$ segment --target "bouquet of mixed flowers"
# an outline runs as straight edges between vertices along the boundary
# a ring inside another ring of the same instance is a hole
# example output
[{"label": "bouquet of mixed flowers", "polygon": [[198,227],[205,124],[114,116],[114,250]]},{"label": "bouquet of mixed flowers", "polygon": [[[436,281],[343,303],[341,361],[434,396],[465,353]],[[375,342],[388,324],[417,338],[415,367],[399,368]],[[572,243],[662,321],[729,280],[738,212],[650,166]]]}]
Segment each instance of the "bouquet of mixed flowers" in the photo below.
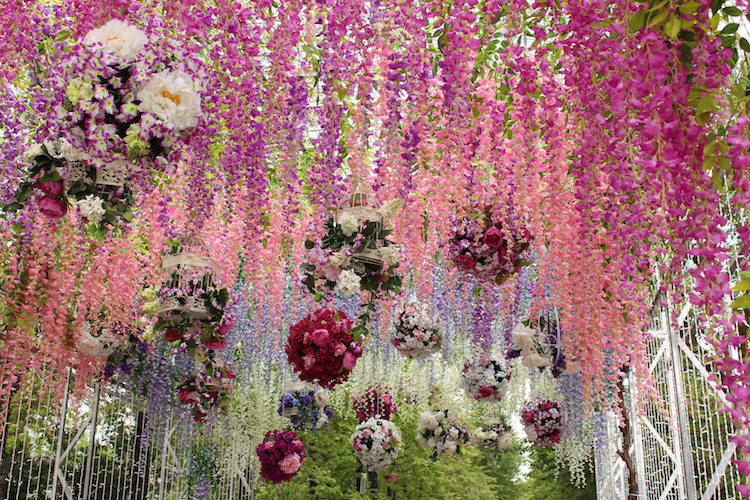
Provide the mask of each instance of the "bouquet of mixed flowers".
[{"label": "bouquet of mixed flowers", "polygon": [[230,293],[219,278],[219,268],[212,259],[187,253],[176,253],[164,259],[165,278],[157,294],[159,303],[158,308],[159,318],[154,326],[154,331],[164,331],[164,339],[177,347],[185,343],[195,358],[195,350],[199,346],[209,350],[223,349],[227,345],[226,334],[235,325],[231,307]]},{"label": "bouquet of mixed flowers", "polygon": [[428,410],[421,413],[420,418],[420,423],[416,431],[416,439],[421,445],[434,450],[433,457],[436,458],[442,455],[455,455],[461,453],[461,447],[471,445],[472,439],[471,433],[466,425],[458,422],[457,418],[453,413],[446,410],[432,412]]},{"label": "bouquet of mixed flowers", "polygon": [[279,415],[289,418],[293,427],[297,429],[304,430],[308,429],[313,430],[318,429],[324,426],[328,427],[328,420],[333,417],[333,411],[327,406],[329,402],[329,397],[327,391],[323,389],[295,389],[281,396],[278,411]]},{"label": "bouquet of mixed flowers", "polygon": [[370,418],[359,424],[349,439],[353,446],[358,459],[369,471],[378,471],[389,467],[398,456],[402,442],[400,434],[394,423],[384,418]]},{"label": "bouquet of mixed flowers", "polygon": [[506,357],[510,359],[521,356],[523,365],[530,368],[538,368],[543,371],[548,365],[554,378],[562,374],[576,373],[580,371],[580,361],[568,361],[565,354],[559,329],[557,323],[548,321],[542,316],[539,321],[540,330],[536,330],[530,321],[518,324],[512,332],[513,345],[507,350]]},{"label": "bouquet of mixed flowers", "polygon": [[565,425],[562,404],[556,401],[538,398],[530,402],[528,402],[521,408],[521,420],[524,425],[524,429],[530,441],[540,446],[545,447],[558,443],[562,440]]},{"label": "bouquet of mixed flowers", "polygon": [[360,423],[368,419],[376,417],[389,420],[391,415],[396,413],[397,410],[392,400],[392,396],[377,384],[361,394],[356,394],[352,396],[353,404],[353,408],[360,422]]},{"label": "bouquet of mixed flowers", "polygon": [[448,255],[457,267],[461,270],[483,280],[493,280],[501,284],[522,267],[531,264],[524,256],[533,240],[532,235],[522,221],[511,218],[502,221],[492,206],[483,208],[472,207],[467,215],[460,217],[451,216],[451,237],[448,243]]},{"label": "bouquet of mixed flowers", "polygon": [[234,387],[235,375],[229,366],[225,366],[221,360],[213,359],[204,364],[196,362],[197,367],[196,374],[185,375],[182,382],[177,386],[178,392],[178,398],[181,403],[193,405],[192,412],[195,422],[201,422],[212,408],[226,408],[229,403],[229,397]]},{"label": "bouquet of mixed flowers", "polygon": [[145,167],[151,166],[154,159],[167,156],[170,147],[185,136],[185,132],[196,127],[202,119],[201,96],[206,70],[197,56],[166,36],[151,36],[124,21],[113,19],[104,25],[89,32],[68,50],[58,67],[65,71],[51,77],[55,95],[64,96],[54,110],[61,126],[60,133],[78,150],[88,155],[88,160],[97,165],[119,160],[129,160]]},{"label": "bouquet of mixed flowers", "polygon": [[132,217],[131,209],[136,204],[131,191],[125,182],[125,167],[120,164],[97,168],[82,161],[83,155],[77,151],[64,139],[33,145],[24,155],[28,170],[27,178],[15,192],[15,201],[7,205],[2,209],[12,212],[20,211],[30,199],[34,199],[40,213],[50,218],[59,219],[66,215],[69,207],[75,203],[81,216],[91,225],[91,229],[105,233],[120,219],[129,222]]},{"label": "bouquet of mixed flowers", "polygon": [[101,329],[96,337],[91,334],[91,325],[87,321],[82,327],[77,345],[78,350],[86,355],[107,358],[103,373],[104,379],[109,379],[114,376],[118,369],[125,375],[132,375],[134,371],[138,369],[149,356],[151,352],[151,344],[142,338],[140,331],[129,328],[119,323],[115,323],[106,333]]},{"label": "bouquet of mixed flowers", "polygon": [[258,445],[256,452],[261,464],[260,475],[266,480],[275,484],[291,480],[298,472],[305,457],[304,445],[294,431],[280,431],[272,430],[267,432],[262,442]]},{"label": "bouquet of mixed flowers", "polygon": [[472,363],[465,362],[462,374],[462,385],[467,396],[478,401],[487,402],[496,402],[501,400],[507,391],[511,375],[511,371],[504,359],[496,355],[490,356],[484,355],[480,355],[478,359]]},{"label": "bouquet of mixed flowers", "polygon": [[[494,452],[509,448],[513,440],[513,436],[510,425],[505,419],[499,418],[493,418],[485,420],[484,425],[474,434],[480,445],[483,445],[484,449]],[[493,460],[496,460],[493,453]]]},{"label": "bouquet of mixed flowers", "polygon": [[410,297],[396,312],[396,318],[393,325],[394,331],[391,342],[401,353],[410,359],[422,359],[431,355],[438,351],[441,347],[440,320],[436,315],[431,315],[427,305],[419,301],[414,297]]},{"label": "bouquet of mixed flowers", "polygon": [[354,341],[351,321],[344,312],[327,309],[320,309],[308,315],[290,328],[290,334],[285,347],[289,362],[301,380],[308,382],[318,382],[322,387],[330,388],[346,380],[362,353],[361,346]]}]

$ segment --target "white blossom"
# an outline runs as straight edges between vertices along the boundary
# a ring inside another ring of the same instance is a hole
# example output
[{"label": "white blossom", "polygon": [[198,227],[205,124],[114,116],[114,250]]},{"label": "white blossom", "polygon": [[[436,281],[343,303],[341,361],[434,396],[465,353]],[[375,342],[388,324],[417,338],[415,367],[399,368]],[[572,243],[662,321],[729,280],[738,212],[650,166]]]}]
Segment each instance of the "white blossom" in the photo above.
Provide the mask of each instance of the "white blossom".
[{"label": "white blossom", "polygon": [[345,270],[340,273],[337,287],[343,295],[348,296],[354,295],[356,293],[360,292],[361,288],[361,279],[353,270]]},{"label": "white blossom", "polygon": [[347,252],[343,250],[338,250],[340,251],[333,252],[330,256],[328,263],[329,266],[340,268],[346,267],[350,262],[350,256]]},{"label": "white blossom", "polygon": [[95,44],[100,44],[105,52],[111,54],[120,62],[132,62],[144,49],[149,40],[145,33],[139,29],[121,20],[113,19],[103,26],[99,28],[89,31],[83,39],[85,45],[92,46]]},{"label": "white blossom", "polygon": [[401,255],[401,245],[388,245],[390,246],[385,246],[378,249],[381,258],[391,266],[396,264],[399,262]]},{"label": "white blossom", "polygon": [[420,418],[420,423],[425,429],[430,430],[434,430],[438,425],[437,418],[436,420],[435,416],[428,411],[426,411],[421,413]]},{"label": "white blossom", "polygon": [[383,204],[381,208],[378,211],[383,218],[384,219],[391,219],[400,211],[402,204],[402,200],[397,198],[398,199],[391,200]]},{"label": "white blossom", "polygon": [[99,223],[106,212],[102,205],[104,200],[92,194],[90,194],[85,198],[78,201],[78,209],[82,216],[83,216],[90,222],[97,224]]},{"label": "white blossom", "polygon": [[171,123],[176,129],[180,130],[197,126],[198,118],[202,115],[200,97],[196,91],[192,78],[185,72],[178,70],[174,71],[164,70],[153,76],[142,90],[136,95],[140,101],[139,110],[153,115],[164,121]]},{"label": "white blossom", "polygon": [[338,223],[341,227],[342,231],[346,237],[350,237],[353,233],[359,231],[359,224],[356,218],[344,212],[338,219]]}]

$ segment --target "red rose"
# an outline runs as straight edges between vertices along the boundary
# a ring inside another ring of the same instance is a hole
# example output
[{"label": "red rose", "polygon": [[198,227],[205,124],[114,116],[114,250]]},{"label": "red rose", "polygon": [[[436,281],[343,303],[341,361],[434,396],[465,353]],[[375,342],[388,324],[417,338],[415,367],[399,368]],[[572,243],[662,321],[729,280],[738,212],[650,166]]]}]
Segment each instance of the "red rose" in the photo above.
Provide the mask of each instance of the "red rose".
[{"label": "red rose", "polygon": [[59,219],[66,215],[67,211],[67,207],[63,202],[56,198],[45,196],[38,203],[39,212],[46,216],[55,219]]},{"label": "red rose", "polygon": [[178,329],[174,328],[165,332],[164,337],[167,342],[173,342],[182,339],[182,335],[180,333]]},{"label": "red rose", "polygon": [[458,267],[465,270],[470,270],[475,268],[476,262],[474,258],[470,256],[465,254],[458,255],[457,263]]},{"label": "red rose", "polygon": [[493,395],[494,391],[492,387],[484,385],[480,385],[478,390],[479,390],[480,395],[483,397],[490,397]]},{"label": "red rose", "polygon": [[63,181],[48,181],[46,182],[41,182],[37,184],[40,190],[46,195],[52,197],[58,197],[62,193],[63,189]]},{"label": "red rose", "polygon": [[499,248],[504,240],[502,232],[499,228],[493,226],[485,232],[483,242],[487,245],[492,248]]}]

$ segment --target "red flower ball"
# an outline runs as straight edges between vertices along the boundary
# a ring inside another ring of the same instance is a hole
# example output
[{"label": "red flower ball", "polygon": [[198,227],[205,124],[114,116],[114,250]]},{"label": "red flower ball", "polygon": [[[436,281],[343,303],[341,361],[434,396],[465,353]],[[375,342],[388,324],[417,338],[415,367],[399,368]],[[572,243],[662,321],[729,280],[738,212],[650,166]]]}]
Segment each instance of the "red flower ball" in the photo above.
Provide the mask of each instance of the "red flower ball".
[{"label": "red flower ball", "polygon": [[[327,309],[320,309],[307,316],[290,328],[290,334],[285,349],[289,362],[302,380],[308,382],[317,382],[323,387],[331,388],[347,379],[357,360],[362,354],[360,346],[353,342],[352,322],[344,312]],[[323,334],[320,330],[325,330],[328,334]]]},{"label": "red flower ball", "polygon": [[267,432],[263,440],[256,449],[256,453],[261,463],[260,475],[266,480],[275,484],[291,480],[297,473],[305,457],[304,445],[293,431],[281,431],[272,430]]}]

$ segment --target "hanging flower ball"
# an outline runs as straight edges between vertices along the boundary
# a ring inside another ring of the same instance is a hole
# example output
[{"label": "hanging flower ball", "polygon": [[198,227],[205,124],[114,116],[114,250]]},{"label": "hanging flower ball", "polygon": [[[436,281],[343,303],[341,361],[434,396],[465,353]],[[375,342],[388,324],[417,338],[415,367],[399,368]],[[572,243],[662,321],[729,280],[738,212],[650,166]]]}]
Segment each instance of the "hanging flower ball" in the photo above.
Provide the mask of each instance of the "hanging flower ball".
[{"label": "hanging flower ball", "polygon": [[214,408],[226,408],[229,404],[229,398],[234,386],[235,374],[229,366],[225,366],[222,360],[214,359],[206,363],[197,363],[196,373],[183,376],[183,380],[177,387],[179,402],[192,405],[192,413],[194,421],[198,423],[202,422],[210,410]]},{"label": "hanging flower ball", "polygon": [[362,356],[362,346],[355,342],[352,332],[352,322],[344,312],[327,309],[318,309],[290,328],[290,334],[285,347],[289,362],[301,380],[308,382],[318,382],[322,387],[330,388],[346,380],[356,364],[358,358]]},{"label": "hanging flower ball", "polygon": [[393,402],[392,397],[387,390],[382,389],[378,384],[369,388],[365,393],[352,395],[353,404],[353,408],[360,422],[376,417],[389,420],[392,414],[395,414],[397,410]]},{"label": "hanging flower ball", "polygon": [[358,425],[349,439],[353,446],[358,459],[368,471],[378,471],[389,467],[397,457],[402,445],[401,435],[395,425],[387,419],[379,418],[370,418]]},{"label": "hanging flower ball", "polygon": [[560,402],[543,399],[537,399],[526,403],[521,410],[521,420],[524,425],[524,429],[530,441],[539,446],[544,447],[559,443],[562,439],[565,425],[563,408]]},{"label": "hanging flower ball", "polygon": [[481,355],[477,360],[471,363],[465,362],[462,374],[462,386],[467,396],[478,401],[485,402],[497,402],[501,400],[507,392],[511,375],[511,370],[504,358],[497,355],[489,356],[485,355]]},{"label": "hanging flower ball", "polygon": [[511,445],[513,441],[513,435],[510,424],[504,418],[492,418],[484,421],[484,425],[474,434],[478,442],[490,455],[496,467],[499,467],[497,460],[498,452],[508,449]]},{"label": "hanging flower ball", "polygon": [[260,476],[274,484],[291,480],[298,472],[305,457],[304,445],[294,431],[285,431],[269,430],[263,440],[255,450],[261,464]]},{"label": "hanging flower ball", "polygon": [[440,349],[442,340],[440,333],[440,319],[435,315],[431,315],[428,306],[414,297],[410,297],[396,312],[393,328],[393,335],[391,342],[401,354],[410,359],[423,359],[435,353]]},{"label": "hanging flower ball", "polygon": [[323,427],[328,427],[328,422],[333,416],[333,412],[328,406],[330,398],[326,390],[322,389],[309,389],[305,388],[301,389],[292,390],[281,396],[278,411],[279,415],[289,418],[291,423],[294,428],[302,430],[310,430],[314,431]]},{"label": "hanging flower ball", "polygon": [[419,426],[416,431],[416,441],[429,449],[433,450],[433,459],[445,455],[459,455],[462,447],[471,445],[472,437],[471,433],[466,425],[458,422],[456,415],[449,411],[445,410],[433,412],[428,410],[421,413]]}]

